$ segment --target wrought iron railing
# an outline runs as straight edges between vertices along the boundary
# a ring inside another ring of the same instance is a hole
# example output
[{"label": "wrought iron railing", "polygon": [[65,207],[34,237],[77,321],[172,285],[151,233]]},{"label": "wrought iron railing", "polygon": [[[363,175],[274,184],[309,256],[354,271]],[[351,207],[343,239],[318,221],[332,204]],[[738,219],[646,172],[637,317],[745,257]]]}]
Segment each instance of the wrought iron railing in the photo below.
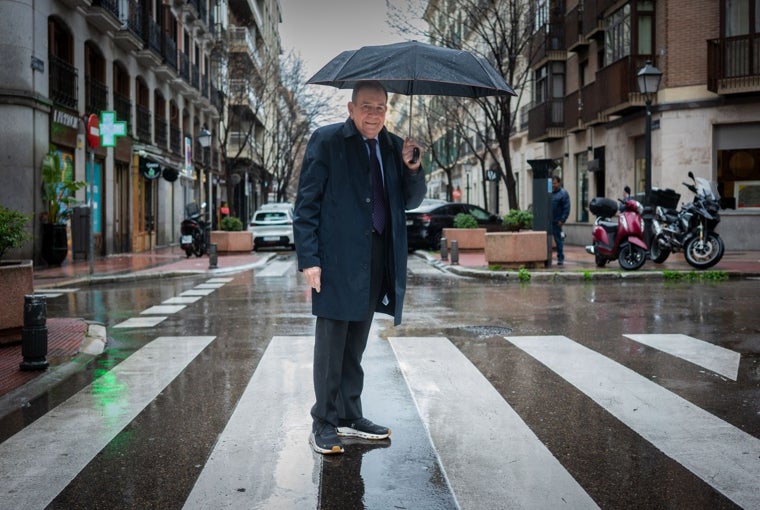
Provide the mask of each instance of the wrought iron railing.
[{"label": "wrought iron railing", "polygon": [[78,109],[78,69],[66,61],[54,55],[49,55],[49,82],[50,96],[54,103],[73,109]]},{"label": "wrought iron railing", "polygon": [[156,116],[154,120],[155,126],[155,145],[166,148],[168,147],[168,142],[167,133],[168,125],[165,119],[160,117]]},{"label": "wrought iron railing", "polygon": [[132,132],[132,104],[129,97],[114,91],[114,108],[118,120],[127,121],[127,133],[129,136]]},{"label": "wrought iron railing", "polygon": [[146,143],[151,143],[152,139],[151,113],[148,107],[139,104],[135,106],[136,112],[136,119],[137,137],[142,141]]},{"label": "wrought iron railing", "polygon": [[85,107],[87,112],[99,114],[101,112],[107,109],[108,88],[106,84],[88,76],[85,79]]},{"label": "wrought iron railing", "polygon": [[719,82],[726,79],[734,82],[758,78],[760,77],[760,34],[750,34],[741,36],[708,40],[708,89],[717,93]]}]

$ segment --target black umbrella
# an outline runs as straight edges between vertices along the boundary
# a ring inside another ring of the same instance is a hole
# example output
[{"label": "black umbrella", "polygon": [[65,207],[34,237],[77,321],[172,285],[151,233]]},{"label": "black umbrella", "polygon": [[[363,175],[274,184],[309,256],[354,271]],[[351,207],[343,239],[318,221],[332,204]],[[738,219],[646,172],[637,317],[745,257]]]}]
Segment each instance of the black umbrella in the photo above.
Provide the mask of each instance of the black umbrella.
[{"label": "black umbrella", "polygon": [[359,81],[379,81],[390,92],[412,95],[417,94],[468,97],[479,97],[516,94],[499,73],[483,58],[466,51],[436,46],[415,41],[364,47],[357,50],[344,51],[325,65],[307,83],[333,86],[342,89],[352,89]]}]

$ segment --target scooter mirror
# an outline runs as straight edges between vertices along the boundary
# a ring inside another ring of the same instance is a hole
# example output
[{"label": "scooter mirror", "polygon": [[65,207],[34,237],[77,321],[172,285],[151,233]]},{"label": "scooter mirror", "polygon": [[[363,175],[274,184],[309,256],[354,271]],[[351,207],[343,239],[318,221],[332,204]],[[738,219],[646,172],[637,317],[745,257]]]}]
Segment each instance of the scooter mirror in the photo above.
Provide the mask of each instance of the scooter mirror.
[{"label": "scooter mirror", "polygon": [[690,171],[689,170],[688,175],[692,180],[694,180],[694,175],[692,171]]}]

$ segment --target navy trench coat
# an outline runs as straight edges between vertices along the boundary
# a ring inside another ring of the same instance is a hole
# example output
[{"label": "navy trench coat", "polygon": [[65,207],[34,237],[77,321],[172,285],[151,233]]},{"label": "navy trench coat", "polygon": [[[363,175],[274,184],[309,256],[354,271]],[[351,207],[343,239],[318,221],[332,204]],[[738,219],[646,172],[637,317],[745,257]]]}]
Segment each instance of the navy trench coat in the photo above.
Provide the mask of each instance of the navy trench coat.
[{"label": "navy trench coat", "polygon": [[[312,313],[317,316],[337,320],[356,321],[367,320],[371,309],[369,301],[371,244],[372,238],[372,190],[368,154],[362,136],[351,120],[319,128],[313,133],[307,146],[302,165],[294,215],[294,232],[299,270],[317,266],[321,268],[321,293],[312,290]],[[401,159],[403,140],[383,129],[379,135],[380,146],[390,217],[385,226],[389,228],[390,250],[386,270],[387,280],[381,295],[388,295],[387,305],[378,304],[375,311],[393,315],[396,326],[401,322],[403,302],[406,285],[407,247],[405,210],[418,207],[427,191],[422,168],[413,176]]]}]

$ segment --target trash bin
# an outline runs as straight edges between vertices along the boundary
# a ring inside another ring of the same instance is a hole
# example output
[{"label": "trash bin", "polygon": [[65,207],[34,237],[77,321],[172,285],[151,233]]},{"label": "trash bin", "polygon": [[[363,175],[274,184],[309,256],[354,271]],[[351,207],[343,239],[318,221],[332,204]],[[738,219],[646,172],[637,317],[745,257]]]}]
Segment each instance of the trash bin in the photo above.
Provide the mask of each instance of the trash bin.
[{"label": "trash bin", "polygon": [[86,260],[89,248],[90,226],[90,210],[88,206],[80,206],[73,209],[71,228],[72,234],[72,251],[74,260]]}]

